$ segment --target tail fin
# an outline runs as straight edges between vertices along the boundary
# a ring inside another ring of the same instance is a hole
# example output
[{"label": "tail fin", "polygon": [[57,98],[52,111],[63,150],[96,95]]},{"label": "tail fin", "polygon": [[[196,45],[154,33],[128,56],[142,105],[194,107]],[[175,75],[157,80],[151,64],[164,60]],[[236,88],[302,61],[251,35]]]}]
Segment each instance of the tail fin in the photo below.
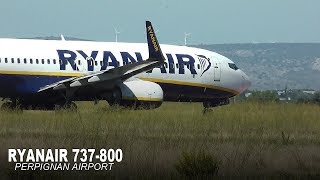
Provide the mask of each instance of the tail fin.
[{"label": "tail fin", "polygon": [[165,58],[164,57],[158,41],[151,23],[150,21],[146,21],[147,40],[148,44],[149,54],[149,59],[156,59],[160,61],[164,61]]}]

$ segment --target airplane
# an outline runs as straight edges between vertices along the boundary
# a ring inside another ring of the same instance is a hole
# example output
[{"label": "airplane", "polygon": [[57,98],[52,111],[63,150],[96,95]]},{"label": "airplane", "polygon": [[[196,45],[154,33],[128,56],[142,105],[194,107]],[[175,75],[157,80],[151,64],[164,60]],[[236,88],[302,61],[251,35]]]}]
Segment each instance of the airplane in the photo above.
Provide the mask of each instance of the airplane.
[{"label": "airplane", "polygon": [[203,107],[208,108],[229,104],[229,98],[237,95],[249,88],[251,84],[247,75],[237,67],[233,61],[217,53],[193,47],[159,44],[153,27],[150,21],[146,21],[147,43],[96,42],[90,41],[69,41],[64,39],[58,40],[12,39],[0,38],[0,95],[3,99],[2,109],[13,109],[18,107],[22,109],[30,109],[53,110],[59,108],[76,108],[75,101],[89,101],[106,100],[110,106],[119,106],[139,108],[144,107],[155,108],[160,107],[163,101],[196,102],[203,102]]}]

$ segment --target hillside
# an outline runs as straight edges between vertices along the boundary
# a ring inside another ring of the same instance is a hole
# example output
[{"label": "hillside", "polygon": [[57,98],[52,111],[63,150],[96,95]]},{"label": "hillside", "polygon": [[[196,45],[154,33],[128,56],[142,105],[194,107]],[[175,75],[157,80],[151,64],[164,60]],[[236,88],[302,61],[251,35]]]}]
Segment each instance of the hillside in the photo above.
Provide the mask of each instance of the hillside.
[{"label": "hillside", "polygon": [[265,90],[268,89],[284,89],[286,85],[290,89],[313,89],[320,90],[320,43],[315,44],[309,43],[302,43],[298,44],[294,43],[271,43],[269,44],[235,44],[201,45],[197,46],[197,47],[206,49],[217,52],[231,59],[242,69],[246,72],[252,81],[252,85],[251,89]]}]

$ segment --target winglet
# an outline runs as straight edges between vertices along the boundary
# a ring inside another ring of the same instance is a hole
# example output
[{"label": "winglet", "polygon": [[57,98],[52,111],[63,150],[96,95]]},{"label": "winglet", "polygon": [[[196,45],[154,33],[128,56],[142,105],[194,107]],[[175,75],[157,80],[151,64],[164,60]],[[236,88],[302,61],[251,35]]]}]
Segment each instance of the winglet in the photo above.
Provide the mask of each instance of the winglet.
[{"label": "winglet", "polygon": [[149,59],[156,59],[160,61],[164,61],[164,57],[161,50],[160,46],[155,34],[154,30],[150,21],[146,21],[146,26],[147,38],[149,53]]}]

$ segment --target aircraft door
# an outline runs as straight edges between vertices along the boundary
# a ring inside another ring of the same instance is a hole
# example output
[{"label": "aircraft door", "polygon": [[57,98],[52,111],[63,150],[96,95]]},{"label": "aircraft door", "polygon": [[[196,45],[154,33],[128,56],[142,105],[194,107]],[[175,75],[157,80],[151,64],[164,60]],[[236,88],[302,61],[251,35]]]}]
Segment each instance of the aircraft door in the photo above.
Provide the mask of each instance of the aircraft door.
[{"label": "aircraft door", "polygon": [[221,64],[219,62],[215,61],[214,64],[214,81],[220,81],[221,77]]}]

